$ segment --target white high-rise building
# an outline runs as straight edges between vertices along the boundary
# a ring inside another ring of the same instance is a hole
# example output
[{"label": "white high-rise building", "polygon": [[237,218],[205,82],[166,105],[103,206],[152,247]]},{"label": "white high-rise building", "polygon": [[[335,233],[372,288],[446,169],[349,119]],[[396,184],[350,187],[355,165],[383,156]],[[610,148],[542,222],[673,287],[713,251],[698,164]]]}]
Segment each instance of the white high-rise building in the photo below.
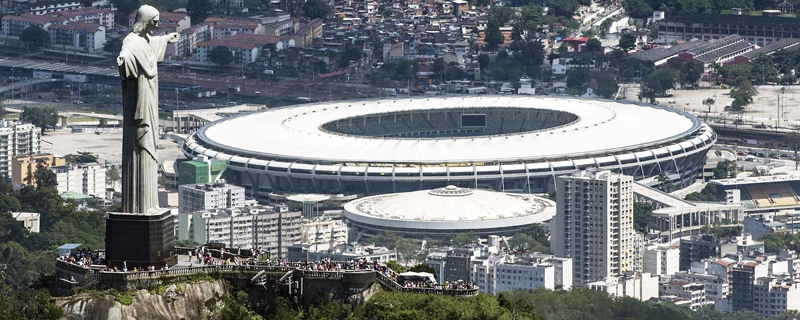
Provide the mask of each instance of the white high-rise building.
[{"label": "white high-rise building", "polygon": [[82,172],[82,193],[103,199],[106,199],[106,168],[98,163],[87,163],[78,165],[78,169]]},{"label": "white high-rise building", "polygon": [[205,184],[193,185],[183,185],[179,187],[179,211],[183,213],[189,213],[199,211],[215,211],[230,208],[245,207],[245,189],[242,187],[226,184],[223,179],[219,179],[217,182]]},{"label": "white high-rise building", "polygon": [[643,271],[656,275],[671,275],[679,271],[679,266],[680,254],[679,246],[672,246],[665,244],[660,244],[658,245],[652,245],[645,248],[643,256]]},{"label": "white high-rise building", "polygon": [[558,256],[573,258],[573,273],[575,286],[597,281],[603,281],[607,278],[621,275],[625,272],[641,270],[641,257],[635,257],[640,250],[636,250],[637,234],[634,228],[633,213],[633,178],[608,171],[592,170],[578,171],[570,176],[556,177],[557,212],[552,232],[551,251]]},{"label": "white high-rise building", "polygon": [[10,121],[0,119],[0,174],[7,178],[11,178],[11,166],[13,157],[22,155],[37,154],[41,153],[41,129],[33,124]]}]

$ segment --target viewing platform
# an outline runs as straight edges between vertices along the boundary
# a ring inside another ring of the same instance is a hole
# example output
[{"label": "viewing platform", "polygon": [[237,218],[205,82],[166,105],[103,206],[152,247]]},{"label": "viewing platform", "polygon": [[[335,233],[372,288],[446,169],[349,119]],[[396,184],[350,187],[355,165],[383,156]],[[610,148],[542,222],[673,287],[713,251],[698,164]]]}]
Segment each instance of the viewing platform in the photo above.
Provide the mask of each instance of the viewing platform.
[{"label": "viewing platform", "polygon": [[[171,283],[195,279],[199,276],[210,276],[228,281],[234,287],[240,289],[259,288],[276,295],[287,296],[297,301],[326,292],[330,293],[339,298],[347,298],[355,294],[371,290],[376,284],[385,290],[425,294],[437,294],[468,297],[478,295],[478,287],[461,282],[444,285],[431,283],[431,287],[413,287],[399,283],[395,280],[396,273],[384,265],[377,265],[380,270],[370,269],[360,269],[351,262],[333,260],[329,264],[352,267],[333,270],[312,270],[314,262],[293,262],[286,265],[271,265],[267,262],[214,249],[208,249],[212,265],[197,263],[196,257],[186,254],[193,249],[185,248],[175,248],[178,253],[178,264],[162,270],[144,271],[133,271],[109,270],[105,265],[91,264],[81,265],[75,262],[69,262],[59,257],[56,261],[56,292],[60,295],[69,295],[86,290],[105,290],[112,289],[122,292],[130,290],[149,289]],[[371,262],[364,264],[374,266]]]}]

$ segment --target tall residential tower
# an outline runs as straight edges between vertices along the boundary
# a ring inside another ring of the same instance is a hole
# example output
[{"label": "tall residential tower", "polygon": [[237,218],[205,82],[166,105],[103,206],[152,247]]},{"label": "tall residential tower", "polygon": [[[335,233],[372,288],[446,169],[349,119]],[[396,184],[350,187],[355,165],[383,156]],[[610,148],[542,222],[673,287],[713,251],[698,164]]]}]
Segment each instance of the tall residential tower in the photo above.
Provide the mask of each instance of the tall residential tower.
[{"label": "tall residential tower", "polygon": [[641,271],[640,260],[634,256],[642,250],[634,250],[637,234],[634,228],[633,213],[634,209],[633,192],[633,178],[608,171],[587,170],[574,173],[570,176],[557,177],[556,185],[557,195],[557,212],[552,232],[551,251],[558,256],[570,256],[573,260],[573,275],[575,284],[579,285],[602,280],[611,276],[617,276],[627,271]]}]

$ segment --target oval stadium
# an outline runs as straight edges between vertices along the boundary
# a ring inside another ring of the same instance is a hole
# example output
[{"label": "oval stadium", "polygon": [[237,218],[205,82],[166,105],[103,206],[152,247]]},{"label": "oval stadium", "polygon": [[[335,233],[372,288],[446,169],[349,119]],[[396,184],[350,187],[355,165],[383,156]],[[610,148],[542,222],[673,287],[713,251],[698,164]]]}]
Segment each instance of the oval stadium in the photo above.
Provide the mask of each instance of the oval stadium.
[{"label": "oval stadium", "polygon": [[199,155],[228,162],[227,181],[243,186],[256,198],[266,198],[270,192],[292,192],[337,193],[371,195],[431,189],[453,185],[461,187],[526,193],[551,191],[555,177],[590,167],[602,168],[633,176],[636,180],[651,179],[662,173],[667,174],[678,188],[692,183],[702,168],[706,154],[717,138],[712,129],[694,116],[682,111],[662,106],[607,100],[593,100],[531,96],[490,96],[415,97],[306,104],[273,109],[227,118],[208,124],[186,139],[182,147],[184,154],[191,158]]}]

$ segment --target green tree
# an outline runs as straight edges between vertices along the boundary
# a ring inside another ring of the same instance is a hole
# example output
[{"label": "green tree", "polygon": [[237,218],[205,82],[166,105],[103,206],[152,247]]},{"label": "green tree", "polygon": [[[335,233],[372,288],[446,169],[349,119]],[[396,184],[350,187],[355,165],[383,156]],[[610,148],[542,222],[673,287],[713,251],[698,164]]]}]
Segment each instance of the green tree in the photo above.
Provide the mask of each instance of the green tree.
[{"label": "green tree", "polygon": [[634,226],[637,232],[641,232],[647,234],[649,231],[649,224],[654,208],[652,204],[643,202],[634,202]]},{"label": "green tree", "polygon": [[[5,319],[29,319],[56,320],[62,318],[64,311],[53,303],[47,290],[25,290],[17,292],[13,292],[3,281],[0,281],[0,303],[3,307],[0,310],[0,318]],[[0,278],[6,278],[6,273],[0,273]]]},{"label": "green tree", "polygon": [[107,184],[115,185],[116,181],[122,180],[121,179],[121,175],[118,167],[113,165],[112,165],[107,168],[106,175]]},{"label": "green tree", "polygon": [[406,268],[396,261],[395,260],[391,260],[386,263],[386,266],[395,272],[399,274],[399,273],[403,273],[406,272]]},{"label": "green tree", "polygon": [[332,13],[332,9],[330,7],[326,2],[319,0],[307,0],[303,6],[303,12],[305,17],[310,19],[325,18],[328,14]]},{"label": "green tree", "polygon": [[498,46],[504,43],[505,39],[499,28],[500,26],[496,23],[490,22],[487,27],[485,31],[485,36],[484,40],[486,44],[486,49],[490,51],[497,50]]},{"label": "green tree", "polygon": [[433,61],[432,66],[432,71],[435,73],[436,77],[440,77],[444,72],[446,68],[446,65],[443,59],[444,58],[438,58]]},{"label": "green tree", "polygon": [[276,297],[270,305],[268,311],[268,319],[273,320],[302,320],[303,317],[302,314],[297,311],[292,304],[287,298],[279,296],[280,297]]},{"label": "green tree", "polygon": [[636,43],[637,41],[636,37],[632,35],[627,33],[623,33],[620,37],[619,41],[618,46],[621,50],[627,54],[629,52],[636,47]]},{"label": "green tree", "polygon": [[341,58],[340,66],[345,67],[349,66],[351,60],[352,61],[357,61],[361,59],[362,55],[363,55],[361,50],[355,47],[349,47],[342,53]]},{"label": "green tree", "polygon": [[232,293],[228,293],[222,298],[225,303],[225,307],[220,312],[220,319],[225,320],[259,320],[264,318],[248,307],[248,294],[242,291],[237,291]]},{"label": "green tree", "polygon": [[421,245],[414,240],[410,239],[399,239],[395,247],[396,251],[403,260],[407,262],[408,260],[413,259],[414,254],[418,251]]},{"label": "green tree", "polygon": [[645,78],[645,82],[641,94],[642,98],[649,98],[651,102],[654,102],[656,96],[661,96],[665,95],[667,90],[674,89],[676,83],[678,79],[678,74],[674,69],[668,68],[662,68],[652,73]]},{"label": "green tree", "polygon": [[[140,6],[140,0],[112,0],[113,7],[117,9],[116,21],[127,21],[127,16],[137,10]],[[194,23],[200,23],[199,22]]]},{"label": "green tree", "polygon": [[651,18],[654,10],[652,8],[646,1],[640,0],[627,0],[622,3],[625,11],[631,18],[640,19],[644,19]]},{"label": "green tree", "polygon": [[557,17],[562,17],[571,19],[578,7],[578,2],[575,0],[552,0],[547,3],[551,13]]},{"label": "green tree", "polygon": [[682,85],[692,84],[692,85],[698,82],[701,76],[704,71],[704,67],[702,63],[693,61],[685,62],[681,67],[680,74],[680,81]]},{"label": "green tree", "polygon": [[734,99],[731,103],[730,110],[733,111],[743,111],[747,106],[753,102],[753,96],[757,93],[749,82],[749,81],[744,80],[738,87],[731,90],[730,93],[730,97]]},{"label": "green tree", "polygon": [[661,172],[656,178],[656,179],[659,183],[659,188],[663,191],[668,193],[672,191],[674,188],[673,184],[671,180],[667,174],[663,172]]},{"label": "green tree", "polygon": [[509,21],[514,18],[515,14],[515,10],[513,8],[504,6],[494,6],[489,9],[487,13],[489,17],[489,21],[497,24],[498,25],[505,25]]},{"label": "green tree", "polygon": [[597,53],[601,53],[602,51],[602,45],[599,39],[595,38],[591,38],[593,39],[588,40],[586,44],[586,50],[589,52]]},{"label": "green tree", "polygon": [[436,270],[433,268],[423,263],[420,263],[410,268],[409,271],[414,272],[424,272],[433,274],[436,279]]},{"label": "green tree", "polygon": [[479,63],[480,69],[482,70],[486,69],[489,65],[490,61],[490,59],[489,55],[485,54],[480,54],[477,59]]},{"label": "green tree", "polygon": [[390,249],[394,249],[398,243],[402,238],[393,232],[388,231],[370,239],[373,244],[378,246],[382,246],[386,247]]},{"label": "green tree", "polygon": [[230,64],[234,59],[233,54],[227,46],[218,46],[213,49],[209,55],[210,61],[219,65],[224,66]]},{"label": "green tree", "polygon": [[44,134],[45,130],[49,128],[54,128],[58,123],[58,113],[55,108],[51,107],[29,107],[25,108],[21,116],[22,120],[29,122],[41,128],[42,134]]},{"label": "green tree", "polygon": [[736,177],[737,173],[737,166],[735,162],[728,160],[725,160],[718,162],[713,171],[713,175],[714,179],[723,179],[732,178]]},{"label": "green tree", "polygon": [[34,180],[38,189],[46,188],[50,188],[54,189],[58,186],[57,178],[55,173],[49,169],[49,165],[43,161],[39,161],[36,166],[36,170],[34,174]]},{"label": "green tree", "polygon": [[49,42],[49,35],[47,31],[36,25],[29,25],[21,34],[19,40],[25,42],[29,43],[35,46],[43,46]]},{"label": "green tree", "polygon": [[566,75],[567,79],[566,84],[568,88],[576,90],[580,92],[590,79],[589,72],[588,68],[581,67],[579,68],[573,68],[567,71]]},{"label": "green tree", "polygon": [[709,183],[699,192],[694,192],[689,194],[685,196],[685,200],[693,201],[710,202],[715,202],[720,201],[717,195],[717,190],[716,185]]},{"label": "green tree", "polygon": [[119,55],[122,45],[122,40],[119,38],[108,38],[105,43],[103,47],[103,51],[112,55],[115,56]]},{"label": "green tree", "polygon": [[610,76],[603,76],[598,78],[597,83],[598,81],[598,87],[597,94],[601,97],[606,99],[610,99],[614,97],[619,89],[619,85],[615,78]]},{"label": "green tree", "polygon": [[458,233],[453,237],[451,241],[454,246],[463,246],[472,244],[477,243],[479,239],[477,235],[473,232],[468,232],[466,233]]},{"label": "green tree", "polygon": [[107,126],[108,126],[108,121],[105,119],[100,119],[99,122],[98,127],[103,128]]},{"label": "green tree", "polygon": [[213,4],[211,0],[188,0],[186,5],[186,9],[190,17],[192,23],[195,24],[203,22],[209,15],[213,10]]},{"label": "green tree", "polygon": [[94,153],[88,152],[78,151],[78,154],[68,154],[64,157],[66,162],[71,164],[90,163],[98,162],[98,157]]}]

